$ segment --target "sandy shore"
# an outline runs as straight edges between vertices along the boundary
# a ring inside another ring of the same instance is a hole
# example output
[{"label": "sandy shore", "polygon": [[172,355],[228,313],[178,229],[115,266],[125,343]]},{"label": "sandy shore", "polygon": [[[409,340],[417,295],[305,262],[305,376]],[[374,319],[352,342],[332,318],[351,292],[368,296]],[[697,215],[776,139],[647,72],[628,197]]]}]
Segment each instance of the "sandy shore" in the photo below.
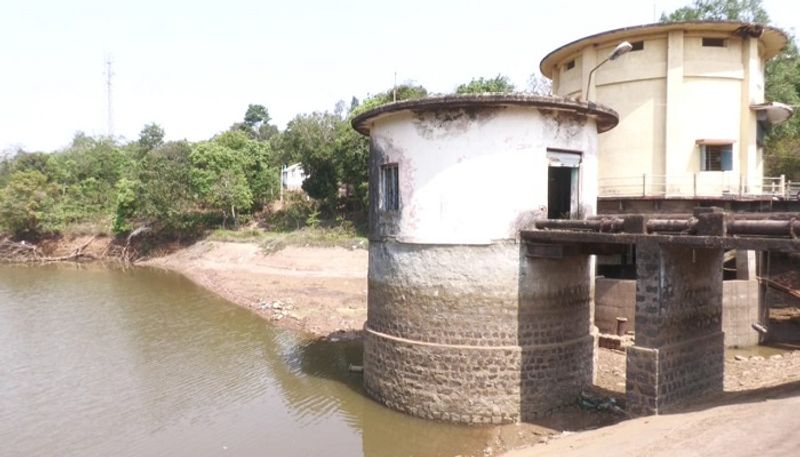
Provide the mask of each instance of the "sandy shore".
[{"label": "sandy shore", "polygon": [[267,255],[256,244],[227,242],[201,241],[189,247],[168,255],[143,261],[136,264],[179,272],[204,287],[241,306],[252,310],[261,316],[283,327],[304,331],[316,337],[335,339],[358,338],[366,320],[367,274],[368,252],[363,249],[289,247]]}]

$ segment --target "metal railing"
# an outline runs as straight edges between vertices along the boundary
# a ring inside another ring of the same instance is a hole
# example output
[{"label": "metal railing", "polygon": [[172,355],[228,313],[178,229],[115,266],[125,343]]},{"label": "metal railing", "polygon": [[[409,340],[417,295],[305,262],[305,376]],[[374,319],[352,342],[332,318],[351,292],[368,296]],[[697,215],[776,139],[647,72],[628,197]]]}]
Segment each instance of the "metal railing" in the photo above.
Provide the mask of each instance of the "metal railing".
[{"label": "metal railing", "polygon": [[761,182],[748,185],[744,176],[728,172],[697,172],[678,175],[662,175],[644,174],[635,176],[599,178],[599,197],[714,197],[737,196],[762,196],[766,195],[789,199],[800,199],[800,182],[786,181],[785,176],[775,177],[764,177]]}]

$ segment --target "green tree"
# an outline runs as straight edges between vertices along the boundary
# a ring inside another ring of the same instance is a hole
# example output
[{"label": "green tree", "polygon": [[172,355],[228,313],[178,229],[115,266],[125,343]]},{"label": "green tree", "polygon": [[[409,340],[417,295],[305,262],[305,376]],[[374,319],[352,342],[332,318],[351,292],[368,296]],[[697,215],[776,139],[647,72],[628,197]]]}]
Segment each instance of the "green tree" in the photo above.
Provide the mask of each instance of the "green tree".
[{"label": "green tree", "polygon": [[184,226],[195,206],[194,192],[190,184],[190,157],[191,147],[186,141],[180,142],[169,142],[144,153],[129,175],[117,182],[113,229],[116,234],[124,233],[134,228],[138,224],[150,226],[157,232],[180,235],[180,231],[189,227]]},{"label": "green tree", "polygon": [[[365,106],[376,106],[386,102],[389,94],[383,93],[360,104],[351,101],[352,108],[347,117],[337,112],[317,112],[297,116],[289,122],[286,129],[273,143],[283,164],[300,162],[307,176],[303,184],[304,191],[313,198],[321,202],[325,216],[331,216],[335,210],[341,208],[348,212],[361,212],[367,203],[369,143],[368,139],[354,131],[350,125],[350,120],[356,112],[361,112]],[[427,93],[422,87],[400,91],[401,96],[415,97]],[[344,111],[344,104],[338,104],[338,111]]]},{"label": "green tree", "polygon": [[789,120],[772,128],[767,137],[765,148],[765,155],[766,173],[772,176],[786,175],[788,179],[795,181],[800,180],[800,116],[796,113],[800,105],[800,56],[796,45],[793,40],[778,56],[767,63],[765,70],[765,92],[767,100],[777,101],[788,104],[794,107],[796,112]]},{"label": "green tree", "polygon": [[144,126],[139,136],[138,144],[142,151],[148,151],[156,148],[164,143],[164,139],[165,133],[162,127],[155,123],[151,123]]},{"label": "green tree", "polygon": [[335,143],[338,125],[344,121],[340,118],[330,113],[315,112],[310,114],[298,115],[288,123],[286,129],[281,136],[280,147],[282,151],[281,156],[285,163],[298,162],[302,164],[307,177],[303,184],[303,189],[310,197],[326,202],[329,210],[334,206],[338,194],[339,182],[335,161]]},{"label": "green tree", "polygon": [[245,124],[255,129],[262,124],[267,123],[271,120],[271,118],[268,113],[268,110],[262,105],[254,104],[250,104],[245,114],[244,121]]},{"label": "green tree", "polygon": [[762,0],[695,0],[691,5],[680,8],[668,14],[662,13],[660,22],[709,21],[730,21],[753,22],[764,24],[770,23],[769,17],[762,4]]},{"label": "green tree", "polygon": [[474,78],[468,83],[459,85],[456,89],[457,94],[491,93],[500,93],[513,92],[516,88],[507,76],[499,74],[493,78]]},{"label": "green tree", "polygon": [[369,139],[355,131],[348,121],[337,124],[336,137],[333,154],[339,182],[343,184],[347,192],[345,196],[345,203],[348,210],[358,212],[368,207],[368,171],[369,149]]},{"label": "green tree", "polygon": [[190,178],[193,187],[199,196],[200,202],[207,208],[217,210],[223,214],[223,228],[229,217],[233,220],[234,226],[237,222],[237,211],[243,208],[250,208],[253,202],[253,196],[248,184],[245,169],[246,162],[243,155],[232,149],[214,141],[210,141],[197,144],[193,147],[189,157],[191,165]]},{"label": "green tree", "polygon": [[124,170],[130,169],[132,165],[132,157],[108,138],[91,138],[79,132],[69,148],[48,155],[46,174],[59,190],[52,214],[54,224],[62,226],[90,220],[98,221],[108,216],[113,211],[115,195],[114,189]]},{"label": "green tree", "polygon": [[121,178],[116,187],[115,208],[115,212],[112,227],[113,234],[119,235],[130,232],[133,228],[133,221],[136,216],[140,201],[137,195],[142,186],[140,182],[126,178]]},{"label": "green tree", "polygon": [[227,131],[214,138],[213,141],[235,151],[240,154],[247,180],[253,199],[254,209],[258,209],[276,198],[279,191],[280,181],[278,167],[273,165],[275,161],[270,143],[252,139],[242,132],[236,131]]},{"label": "green tree", "polygon": [[245,114],[243,122],[234,124],[230,130],[235,131],[241,131],[247,134],[252,138],[263,141],[267,141],[279,132],[278,128],[274,125],[270,124],[271,118],[266,107],[258,104],[250,104]]},{"label": "green tree", "polygon": [[36,237],[48,229],[48,215],[53,205],[53,200],[56,190],[44,174],[38,171],[17,171],[12,174],[7,184],[0,192],[0,223],[6,231],[18,238],[27,238]]},{"label": "green tree", "polygon": [[355,96],[351,101],[351,105],[349,114],[351,117],[374,108],[381,105],[395,101],[399,101],[423,98],[428,95],[427,89],[421,85],[417,85],[412,82],[407,82],[398,86],[372,96],[368,97],[361,104]]}]

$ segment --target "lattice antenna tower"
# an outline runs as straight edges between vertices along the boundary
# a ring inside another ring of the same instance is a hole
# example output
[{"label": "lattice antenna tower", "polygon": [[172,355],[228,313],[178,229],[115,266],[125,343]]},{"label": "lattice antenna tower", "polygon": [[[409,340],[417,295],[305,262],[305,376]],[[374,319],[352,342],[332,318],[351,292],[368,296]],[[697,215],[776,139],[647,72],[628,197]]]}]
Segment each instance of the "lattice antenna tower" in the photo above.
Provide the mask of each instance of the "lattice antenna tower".
[{"label": "lattice antenna tower", "polygon": [[106,69],[105,74],[106,78],[107,100],[107,135],[111,138],[113,135],[113,127],[112,104],[112,78],[114,75],[112,67],[113,62],[110,56],[107,56],[105,61]]}]

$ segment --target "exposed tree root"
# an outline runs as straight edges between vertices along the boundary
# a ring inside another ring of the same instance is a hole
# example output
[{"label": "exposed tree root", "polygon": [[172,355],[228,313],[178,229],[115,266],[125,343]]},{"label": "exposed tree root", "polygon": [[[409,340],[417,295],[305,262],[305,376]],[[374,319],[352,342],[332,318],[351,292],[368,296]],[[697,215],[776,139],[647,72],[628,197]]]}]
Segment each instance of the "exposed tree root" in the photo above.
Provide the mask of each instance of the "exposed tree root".
[{"label": "exposed tree root", "polygon": [[51,257],[44,254],[39,246],[24,241],[18,242],[8,239],[0,240],[0,262],[46,263],[53,262],[76,261],[83,259],[96,260],[101,260],[101,257],[85,252],[86,248],[97,238],[93,236],[74,250],[69,255]]}]

